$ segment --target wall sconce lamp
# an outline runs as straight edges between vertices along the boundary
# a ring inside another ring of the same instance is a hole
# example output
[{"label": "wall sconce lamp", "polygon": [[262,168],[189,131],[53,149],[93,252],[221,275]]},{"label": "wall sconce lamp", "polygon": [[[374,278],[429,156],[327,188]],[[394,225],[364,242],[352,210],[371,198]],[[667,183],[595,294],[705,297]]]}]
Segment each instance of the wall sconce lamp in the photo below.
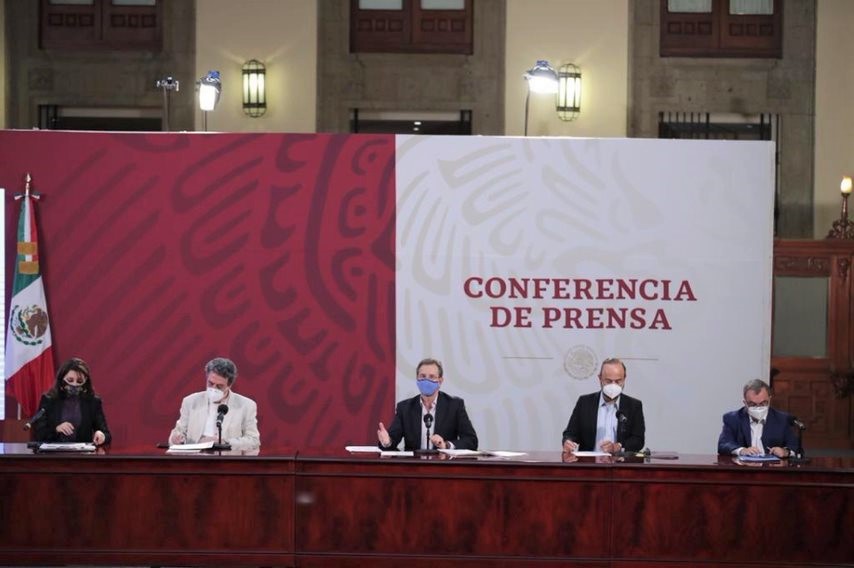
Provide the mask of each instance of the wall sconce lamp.
[{"label": "wall sconce lamp", "polygon": [[528,131],[529,101],[531,92],[538,93],[546,93],[553,94],[558,92],[558,76],[554,69],[550,66],[546,60],[537,60],[535,66],[527,71],[523,75],[527,84],[527,92],[525,102],[524,135],[527,136]]},{"label": "wall sconce lamp", "polygon": [[199,90],[199,107],[203,112],[204,131],[207,131],[207,112],[214,110],[219,101],[221,92],[221,79],[219,71],[213,70],[198,80]]},{"label": "wall sconce lamp", "polygon": [[156,88],[162,89],[163,93],[162,116],[163,116],[162,127],[162,131],[169,131],[170,103],[170,95],[172,91],[179,92],[179,81],[170,76],[163,77],[165,78],[157,80],[155,84]]},{"label": "wall sconce lamp", "polygon": [[852,178],[848,176],[844,176],[840,185],[840,190],[842,198],[841,213],[840,218],[834,222],[831,229],[826,238],[831,239],[854,239],[854,223],[848,219],[848,198],[852,191]]},{"label": "wall sconce lamp", "polygon": [[560,67],[558,73],[558,88],[556,98],[556,110],[560,119],[566,121],[571,121],[576,119],[580,113],[581,97],[581,73],[579,68],[572,64],[565,64]]},{"label": "wall sconce lamp", "polygon": [[266,73],[265,65],[257,60],[253,59],[246,62],[242,67],[243,85],[243,109],[244,113],[251,117],[259,117],[266,113],[265,71]]}]

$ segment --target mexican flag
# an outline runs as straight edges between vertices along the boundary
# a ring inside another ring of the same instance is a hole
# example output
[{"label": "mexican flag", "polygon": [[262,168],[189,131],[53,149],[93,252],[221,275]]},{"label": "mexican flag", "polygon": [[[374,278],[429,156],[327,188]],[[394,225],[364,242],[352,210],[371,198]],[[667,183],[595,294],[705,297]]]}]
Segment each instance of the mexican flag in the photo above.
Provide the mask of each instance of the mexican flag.
[{"label": "mexican flag", "polygon": [[42,393],[52,386],[55,372],[50,329],[46,300],[40,268],[36,222],[33,207],[33,197],[28,194],[23,196],[17,235],[17,254],[5,349],[5,369],[6,393],[16,398],[28,417],[35,412]]}]

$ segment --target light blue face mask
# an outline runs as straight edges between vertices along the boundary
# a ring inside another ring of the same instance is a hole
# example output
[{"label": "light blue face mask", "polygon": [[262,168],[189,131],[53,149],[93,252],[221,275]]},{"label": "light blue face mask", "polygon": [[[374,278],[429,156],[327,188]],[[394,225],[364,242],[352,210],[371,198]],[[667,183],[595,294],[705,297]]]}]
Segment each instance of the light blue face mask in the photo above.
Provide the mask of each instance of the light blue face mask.
[{"label": "light blue face mask", "polygon": [[427,396],[432,396],[439,388],[440,384],[431,380],[427,379],[422,379],[417,379],[417,384],[418,388],[422,395]]}]

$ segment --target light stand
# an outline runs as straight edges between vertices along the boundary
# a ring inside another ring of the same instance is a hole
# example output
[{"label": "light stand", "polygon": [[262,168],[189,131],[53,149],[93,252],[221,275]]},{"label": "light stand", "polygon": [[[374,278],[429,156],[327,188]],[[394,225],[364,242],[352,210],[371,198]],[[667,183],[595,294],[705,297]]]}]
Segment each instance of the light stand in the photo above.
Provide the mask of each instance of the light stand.
[{"label": "light stand", "polygon": [[170,96],[172,91],[179,92],[179,81],[170,76],[168,76],[161,79],[157,80],[155,86],[163,91],[163,116],[162,131],[169,131],[170,103],[171,103]]},{"label": "light stand", "polygon": [[525,101],[524,127],[524,137],[525,135],[527,138],[528,132],[529,105],[530,94],[531,92],[530,83],[528,86]]}]

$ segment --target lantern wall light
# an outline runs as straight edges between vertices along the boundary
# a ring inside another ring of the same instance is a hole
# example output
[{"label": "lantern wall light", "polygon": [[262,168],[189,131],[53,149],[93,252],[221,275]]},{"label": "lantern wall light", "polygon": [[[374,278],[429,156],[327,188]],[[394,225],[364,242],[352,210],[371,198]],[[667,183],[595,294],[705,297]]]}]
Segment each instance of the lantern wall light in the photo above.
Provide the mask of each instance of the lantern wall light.
[{"label": "lantern wall light", "polygon": [[265,80],[266,69],[264,64],[257,60],[253,59],[246,62],[242,67],[243,85],[243,109],[244,113],[253,118],[262,116],[266,111],[266,103]]},{"label": "lantern wall light", "polygon": [[558,71],[558,89],[556,97],[556,110],[560,119],[566,121],[571,121],[576,119],[580,113],[581,103],[581,73],[579,68],[572,64],[565,64],[560,67]]}]

